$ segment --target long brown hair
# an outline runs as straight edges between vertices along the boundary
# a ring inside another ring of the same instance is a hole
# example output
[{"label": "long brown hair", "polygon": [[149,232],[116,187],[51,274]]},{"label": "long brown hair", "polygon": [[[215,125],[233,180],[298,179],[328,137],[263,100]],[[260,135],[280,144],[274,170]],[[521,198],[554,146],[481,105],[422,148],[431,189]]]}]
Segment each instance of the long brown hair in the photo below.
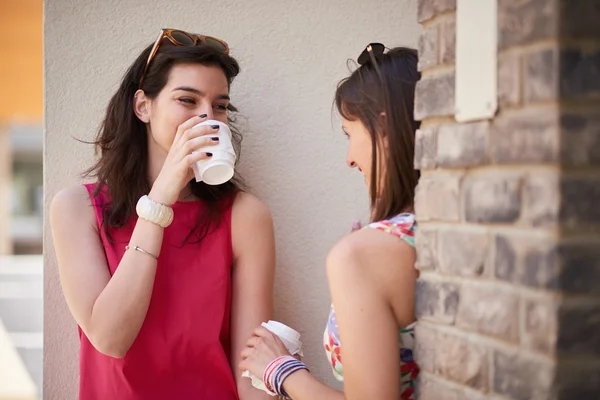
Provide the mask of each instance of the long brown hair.
[{"label": "long brown hair", "polygon": [[[413,208],[415,189],[420,175],[419,171],[414,169],[414,157],[415,133],[419,126],[413,115],[415,86],[420,77],[417,67],[418,57],[416,50],[403,47],[398,47],[376,57],[363,65],[338,84],[335,96],[335,103],[337,110],[342,117],[350,121],[360,120],[370,133],[372,145],[372,162],[370,186],[371,220],[376,221],[386,219]],[[383,182],[383,187],[379,188],[378,155],[378,140],[385,135],[388,141],[388,153],[385,158],[386,172]]]},{"label": "long brown hair", "polygon": [[[91,168],[84,172],[84,177],[94,177],[99,181],[93,196],[97,196],[104,190],[108,192],[110,200],[108,204],[103,205],[103,227],[107,237],[111,240],[109,229],[122,227],[134,216],[137,200],[143,195],[149,193],[151,186],[148,169],[147,125],[138,119],[134,112],[134,96],[137,90],[142,89],[147,97],[155,99],[166,84],[171,70],[177,63],[193,63],[209,66],[216,66],[222,69],[230,85],[240,71],[237,61],[207,46],[175,46],[165,42],[152,61],[141,88],[139,82],[152,47],[152,44],[144,50],[126,72],[117,91],[110,100],[106,113],[94,142],[96,154],[100,154],[98,161]],[[243,188],[243,182],[237,173],[232,180],[222,185],[210,186],[202,182],[198,183],[193,180],[189,184],[192,194],[203,202],[203,210],[196,225],[186,237],[186,241],[192,236],[199,242],[214,229],[218,228],[223,210],[231,205],[235,194]],[[239,158],[242,137],[235,125],[234,113],[238,110],[232,105],[228,105],[228,123],[231,129],[233,146]]]}]

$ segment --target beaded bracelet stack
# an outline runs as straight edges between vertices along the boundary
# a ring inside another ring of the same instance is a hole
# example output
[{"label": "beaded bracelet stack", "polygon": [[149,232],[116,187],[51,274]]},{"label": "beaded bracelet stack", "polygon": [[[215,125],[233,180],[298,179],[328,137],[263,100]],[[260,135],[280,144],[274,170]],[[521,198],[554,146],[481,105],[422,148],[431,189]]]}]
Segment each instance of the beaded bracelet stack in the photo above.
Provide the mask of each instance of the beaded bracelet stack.
[{"label": "beaded bracelet stack", "polygon": [[263,376],[263,382],[272,395],[277,395],[286,397],[289,397],[283,388],[283,383],[285,379],[293,373],[299,370],[304,369],[308,370],[307,366],[302,362],[291,356],[281,356],[270,363],[265,370]]}]

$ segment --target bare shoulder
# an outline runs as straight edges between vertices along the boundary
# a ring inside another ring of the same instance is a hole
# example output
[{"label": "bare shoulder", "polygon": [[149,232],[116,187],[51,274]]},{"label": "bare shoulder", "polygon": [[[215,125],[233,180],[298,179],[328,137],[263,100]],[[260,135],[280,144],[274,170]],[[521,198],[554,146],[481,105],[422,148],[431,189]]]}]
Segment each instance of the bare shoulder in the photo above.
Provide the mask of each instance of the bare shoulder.
[{"label": "bare shoulder", "polygon": [[332,265],[336,265],[338,260],[345,260],[352,259],[358,261],[358,264],[370,265],[369,260],[379,260],[381,257],[414,261],[415,255],[415,251],[413,247],[401,239],[385,232],[374,229],[361,229],[346,236],[337,242],[329,252],[328,259],[332,261]]},{"label": "bare shoulder", "polygon": [[254,253],[254,256],[260,256],[262,248],[269,252],[274,252],[274,229],[271,214],[267,206],[255,196],[241,191],[236,197],[233,205],[231,221],[231,229],[233,252],[236,260]]},{"label": "bare shoulder", "polygon": [[416,257],[415,249],[403,240],[388,233],[374,229],[361,229],[346,236],[336,243],[329,253],[327,259],[327,272],[330,279],[366,279],[375,283],[377,287],[395,285],[399,279],[416,279],[415,261]]},{"label": "bare shoulder", "polygon": [[246,192],[240,192],[236,197],[233,205],[232,214],[232,221],[248,221],[257,222],[261,221],[264,223],[271,223],[272,220],[270,211],[267,205],[254,195]]},{"label": "bare shoulder", "polygon": [[82,185],[74,185],[62,189],[56,194],[52,200],[50,207],[50,219],[52,225],[62,222],[68,223],[73,222],[95,222],[94,212],[87,189]]}]

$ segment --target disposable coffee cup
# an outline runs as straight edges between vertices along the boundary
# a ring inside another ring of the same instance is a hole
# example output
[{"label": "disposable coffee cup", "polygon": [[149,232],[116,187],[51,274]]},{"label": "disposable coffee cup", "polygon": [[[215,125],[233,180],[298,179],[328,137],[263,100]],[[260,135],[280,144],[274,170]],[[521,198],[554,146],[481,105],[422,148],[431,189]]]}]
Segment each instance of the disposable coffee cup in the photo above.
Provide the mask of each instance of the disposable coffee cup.
[{"label": "disposable coffee cup", "polygon": [[299,354],[302,355],[301,348],[302,344],[300,341],[300,333],[291,328],[286,325],[279,322],[270,320],[266,323],[262,323],[261,326],[262,326],[278,336],[282,341],[290,353],[293,355]]},{"label": "disposable coffee cup", "polygon": [[[292,355],[303,355],[301,350],[302,344],[300,340],[300,333],[291,328],[286,325],[279,322],[270,320],[266,323],[262,323],[261,326],[262,326],[278,336]],[[262,377],[257,377],[253,375],[248,371],[243,371],[242,376],[250,378],[253,386],[256,388],[265,392],[272,396],[276,396],[276,393],[272,392],[267,388],[262,380]]]},{"label": "disposable coffee cup", "polygon": [[203,182],[209,185],[219,185],[227,182],[234,176],[236,156],[231,139],[231,132],[229,128],[225,123],[214,120],[207,120],[195,126],[208,125],[219,125],[219,130],[213,134],[210,134],[211,137],[219,136],[219,143],[215,145],[210,145],[198,150],[199,151],[212,153],[212,157],[197,162],[192,165],[196,182]]}]

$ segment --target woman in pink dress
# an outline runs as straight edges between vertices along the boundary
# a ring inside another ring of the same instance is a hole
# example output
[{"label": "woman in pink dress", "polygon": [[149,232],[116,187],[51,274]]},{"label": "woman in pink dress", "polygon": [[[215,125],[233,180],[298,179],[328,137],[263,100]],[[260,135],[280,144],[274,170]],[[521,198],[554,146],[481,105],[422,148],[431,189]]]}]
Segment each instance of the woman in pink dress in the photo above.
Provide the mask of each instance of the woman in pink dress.
[{"label": "woman in pink dress", "polygon": [[96,140],[99,159],[87,174],[96,178],[95,183],[70,187],[59,192],[52,201],[50,219],[63,291],[70,310],[79,327],[80,341],[80,400],[142,400],[191,399],[231,400],[266,399],[267,395],[253,388],[237,371],[241,350],[255,326],[271,317],[275,252],[272,221],[268,208],[257,198],[243,191],[238,178],[217,186],[209,186],[193,179],[192,163],[212,157],[211,147],[218,142],[219,125],[195,127],[202,121],[215,120],[230,124],[234,145],[239,155],[240,135],[231,123],[231,113],[237,111],[230,102],[229,88],[239,71],[238,63],[230,56],[227,44],[220,39],[163,28],[157,41],[142,52],[128,70],[110,101]]},{"label": "woman in pink dress", "polygon": [[295,400],[341,400],[345,399],[412,400],[416,398],[415,383],[419,370],[413,359],[415,285],[418,273],[415,267],[414,233],[416,226],[413,213],[415,188],[420,174],[413,168],[415,135],[418,124],[413,117],[415,85],[419,79],[417,51],[405,48],[395,48],[386,52],[383,44],[371,43],[357,60],[361,66],[338,86],[334,102],[342,119],[342,127],[349,140],[347,163],[349,167],[358,169],[364,175],[371,199],[371,223],[340,240],[332,249],[327,258],[327,271],[332,302],[324,336],[324,348],[335,377],[345,383],[343,392],[327,387],[309,373],[303,363],[291,357],[279,339],[264,328],[257,328],[242,353],[240,368],[263,378],[267,387],[275,393],[286,395]]}]

